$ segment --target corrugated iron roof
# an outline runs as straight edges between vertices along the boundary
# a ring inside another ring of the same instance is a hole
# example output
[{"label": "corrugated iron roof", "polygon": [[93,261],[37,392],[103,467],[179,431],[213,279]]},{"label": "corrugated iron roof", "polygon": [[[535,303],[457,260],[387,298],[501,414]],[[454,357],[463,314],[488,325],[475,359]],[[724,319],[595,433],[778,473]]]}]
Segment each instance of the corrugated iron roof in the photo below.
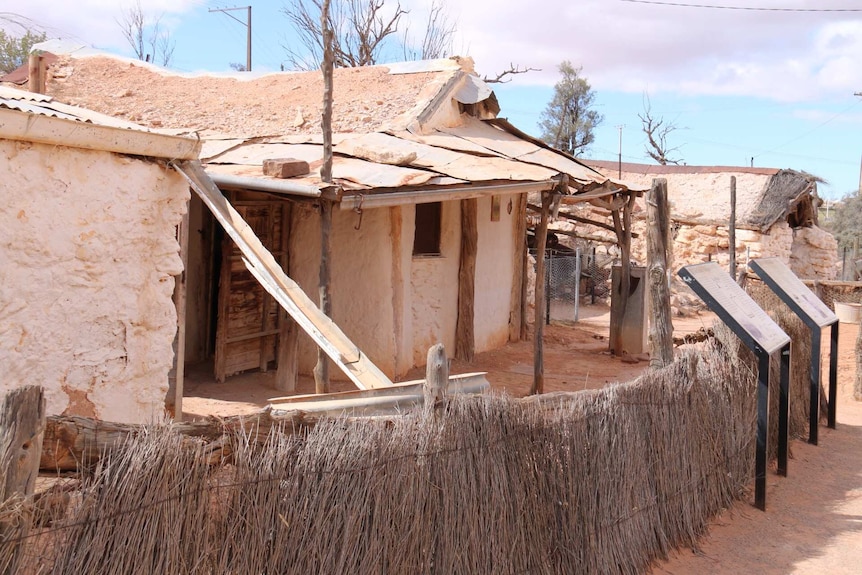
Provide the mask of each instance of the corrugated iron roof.
[{"label": "corrugated iron roof", "polygon": [[84,122],[109,127],[131,129],[142,131],[149,131],[144,127],[93,111],[58,102],[49,96],[8,87],[0,86],[0,107],[25,112],[31,114]]}]

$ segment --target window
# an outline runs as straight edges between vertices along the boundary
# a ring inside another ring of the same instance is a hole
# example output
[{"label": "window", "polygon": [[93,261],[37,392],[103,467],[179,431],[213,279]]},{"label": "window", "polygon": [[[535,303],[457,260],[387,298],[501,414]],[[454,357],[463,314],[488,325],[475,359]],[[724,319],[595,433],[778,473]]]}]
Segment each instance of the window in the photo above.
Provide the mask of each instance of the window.
[{"label": "window", "polygon": [[413,256],[421,256],[440,255],[441,205],[440,201],[432,203],[416,204],[415,209],[415,231],[413,249]]}]

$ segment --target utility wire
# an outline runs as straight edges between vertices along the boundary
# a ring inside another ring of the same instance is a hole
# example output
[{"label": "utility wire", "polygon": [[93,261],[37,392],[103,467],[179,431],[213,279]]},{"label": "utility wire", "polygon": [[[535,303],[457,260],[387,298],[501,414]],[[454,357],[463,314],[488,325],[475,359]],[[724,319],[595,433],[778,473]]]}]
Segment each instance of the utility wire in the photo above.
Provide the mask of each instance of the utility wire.
[{"label": "utility wire", "polygon": [[737,6],[728,6],[705,4],[700,4],[646,0],[621,0],[619,1],[633,3],[677,7],[730,10],[747,11],[782,12],[824,13],[839,12],[862,12],[862,8],[837,8],[833,9],[811,8],[781,8],[759,7]]}]

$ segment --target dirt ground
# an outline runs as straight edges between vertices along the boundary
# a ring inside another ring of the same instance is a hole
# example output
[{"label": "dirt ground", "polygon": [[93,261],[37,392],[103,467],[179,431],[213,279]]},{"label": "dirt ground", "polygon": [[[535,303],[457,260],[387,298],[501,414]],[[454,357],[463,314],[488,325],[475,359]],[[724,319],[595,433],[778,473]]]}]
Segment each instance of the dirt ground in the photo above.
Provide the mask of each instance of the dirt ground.
[{"label": "dirt ground", "polygon": [[817,447],[802,441],[792,441],[788,477],[779,477],[771,470],[768,480],[766,513],[757,510],[749,500],[740,501],[712,521],[708,534],[694,550],[679,550],[669,560],[654,567],[654,575],[719,574],[757,573],[765,575],[810,574],[850,575],[862,572],[862,403],[852,400],[852,389],[855,372],[854,348],[858,325],[839,324],[839,395],[837,403],[837,426],[835,430],[821,426]]},{"label": "dirt ground", "polygon": [[[858,325],[840,324],[837,421],[837,430],[820,427],[818,447],[799,441],[792,441],[788,477],[778,477],[772,468],[768,477],[767,512],[762,512],[753,507],[753,493],[713,520],[707,534],[694,549],[682,549],[653,567],[653,575],[720,574],[756,573],[761,574],[856,574],[862,572],[862,403],[852,400],[852,387],[855,374],[854,348]],[[628,364],[608,354],[608,307],[598,306],[583,307],[578,324],[545,326],[545,391],[574,391],[634,379],[647,367],[647,362]],[[188,375],[184,405],[187,418],[211,415],[228,415],[253,412],[265,406],[268,398],[279,394],[272,386],[273,373],[250,373],[231,378],[224,384],[215,384],[207,374],[211,367],[201,366]],[[532,379],[532,342],[520,342],[495,351],[479,354],[472,363],[452,361],[452,374],[486,370],[493,389],[515,396],[527,395]],[[714,315],[706,313],[698,317],[673,320],[676,336],[712,326]],[[299,383],[298,393],[310,393],[314,386],[308,377]],[[353,389],[349,382],[334,382],[333,391]],[[416,369],[406,379],[422,378],[424,371]]]},{"label": "dirt ground", "polygon": [[[605,305],[582,306],[579,323],[566,325],[555,323],[545,327],[544,352],[545,392],[602,388],[609,383],[629,381],[640,375],[649,362],[626,363],[608,353],[609,321],[609,308]],[[213,383],[210,363],[191,367],[186,377],[183,411],[187,419],[212,415],[223,416],[250,413],[267,405],[268,399],[281,395],[274,387],[274,373],[249,372],[230,378],[223,384]],[[528,395],[533,379],[533,344],[531,340],[507,345],[503,348],[477,355],[472,363],[451,360],[450,373],[485,372],[493,390],[518,397]],[[681,335],[712,325],[714,316],[708,312],[700,316],[674,319],[675,335]],[[297,393],[313,393],[314,387],[311,377],[301,377],[298,386]],[[332,391],[347,391],[355,388],[349,381],[332,381]],[[424,379],[424,367],[411,370],[402,380]]]}]

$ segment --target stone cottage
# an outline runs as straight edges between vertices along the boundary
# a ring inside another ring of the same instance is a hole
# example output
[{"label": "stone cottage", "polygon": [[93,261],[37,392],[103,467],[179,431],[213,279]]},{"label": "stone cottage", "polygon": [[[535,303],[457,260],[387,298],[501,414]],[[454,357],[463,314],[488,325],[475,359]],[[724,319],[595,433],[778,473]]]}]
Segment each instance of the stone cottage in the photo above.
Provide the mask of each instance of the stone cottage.
[{"label": "stone cottage", "polygon": [[[809,174],[787,169],[710,166],[671,166],[622,163],[621,180],[649,188],[654,178],[663,178],[667,180],[674,239],[674,270],[685,264],[714,261],[726,267],[729,261],[730,188],[732,176],[736,181],[736,261],[742,267],[750,259],[775,256],[783,259],[799,277],[807,279],[833,279],[836,273],[837,243],[831,234],[818,226],[818,207],[821,201],[817,194],[817,178]],[[633,257],[642,263],[646,262],[644,199],[640,199],[636,208],[635,232],[640,232],[640,237],[632,242]],[[590,160],[585,162],[604,174],[618,176],[620,167],[616,162]]]}]

